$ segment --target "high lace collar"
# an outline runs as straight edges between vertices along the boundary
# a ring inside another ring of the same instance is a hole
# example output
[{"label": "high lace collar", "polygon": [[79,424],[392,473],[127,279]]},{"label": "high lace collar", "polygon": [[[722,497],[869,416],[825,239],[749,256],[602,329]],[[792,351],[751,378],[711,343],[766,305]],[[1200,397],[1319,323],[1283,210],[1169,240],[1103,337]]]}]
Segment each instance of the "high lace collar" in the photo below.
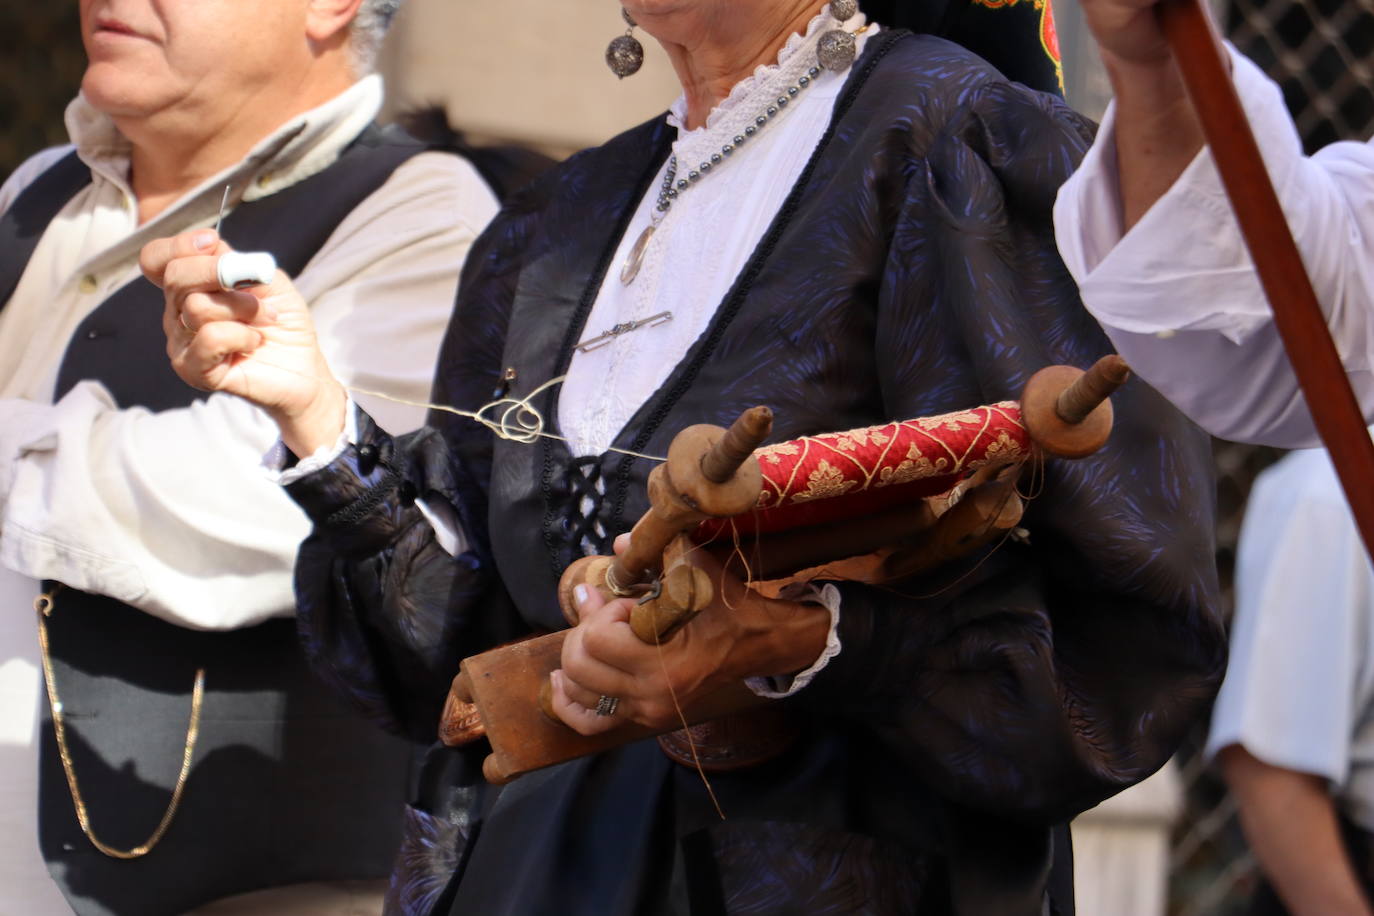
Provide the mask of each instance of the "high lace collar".
[{"label": "high lace collar", "polygon": [[809,23],[804,33],[792,33],[780,51],[776,63],[761,65],[751,74],[734,85],[726,98],[713,108],[703,127],[687,130],[687,100],[685,95],[679,96],[669,109],[668,123],[679,131],[680,139],[685,140],[707,134],[735,134],[733,127],[728,131],[718,130],[726,123],[752,121],[777,94],[778,90],[792,84],[814,64],[817,46],[822,35],[834,29],[844,28],[848,31],[860,30],[867,22],[862,12],[842,23],[830,14],[828,3]]}]

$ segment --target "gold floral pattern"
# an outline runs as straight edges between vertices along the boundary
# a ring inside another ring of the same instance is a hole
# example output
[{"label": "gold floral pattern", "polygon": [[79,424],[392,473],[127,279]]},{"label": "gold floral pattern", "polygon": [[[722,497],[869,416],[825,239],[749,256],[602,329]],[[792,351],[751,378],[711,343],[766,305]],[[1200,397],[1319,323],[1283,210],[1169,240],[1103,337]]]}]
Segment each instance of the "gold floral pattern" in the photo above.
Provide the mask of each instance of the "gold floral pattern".
[{"label": "gold floral pattern", "polygon": [[984,415],[977,411],[970,410],[951,413],[933,417],[921,418],[911,421],[918,428],[925,431],[941,430],[957,431],[966,426],[982,426],[985,421]]},{"label": "gold floral pattern", "polygon": [[885,467],[880,472],[873,487],[882,487],[900,484],[945,473],[949,465],[949,459],[942,457],[932,460],[923,454],[917,445],[913,443],[908,450],[904,460],[894,467]]},{"label": "gold floral pattern", "polygon": [[881,446],[891,441],[891,437],[883,432],[884,427],[870,427],[872,428],[854,430],[841,434],[835,439],[834,446],[837,450],[853,452],[860,447],[867,448],[871,442],[875,446]]},{"label": "gold floral pattern", "polygon": [[842,495],[858,485],[859,481],[846,479],[842,471],[823,459],[819,465],[808,477],[806,490],[795,494],[792,498],[794,503],[804,502]]},{"label": "gold floral pattern", "polygon": [[800,447],[794,442],[784,442],[761,447],[754,452],[759,461],[766,461],[775,465],[780,463],[782,456],[792,456],[800,453]]},{"label": "gold floral pattern", "polygon": [[987,447],[985,454],[985,461],[1011,461],[1019,458],[1024,454],[1020,444],[1011,439],[1008,432],[1003,430],[996,440]]}]

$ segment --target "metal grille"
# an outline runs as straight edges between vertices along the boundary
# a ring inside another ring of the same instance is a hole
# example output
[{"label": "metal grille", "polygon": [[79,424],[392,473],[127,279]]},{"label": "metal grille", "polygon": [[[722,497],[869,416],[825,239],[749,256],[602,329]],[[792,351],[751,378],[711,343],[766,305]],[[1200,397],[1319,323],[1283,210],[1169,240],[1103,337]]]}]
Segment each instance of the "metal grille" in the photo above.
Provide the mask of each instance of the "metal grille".
[{"label": "metal grille", "polygon": [[1258,63],[1282,88],[1286,101],[1309,153],[1338,139],[1367,139],[1374,131],[1374,0],[1229,0],[1228,35],[1239,50]]}]

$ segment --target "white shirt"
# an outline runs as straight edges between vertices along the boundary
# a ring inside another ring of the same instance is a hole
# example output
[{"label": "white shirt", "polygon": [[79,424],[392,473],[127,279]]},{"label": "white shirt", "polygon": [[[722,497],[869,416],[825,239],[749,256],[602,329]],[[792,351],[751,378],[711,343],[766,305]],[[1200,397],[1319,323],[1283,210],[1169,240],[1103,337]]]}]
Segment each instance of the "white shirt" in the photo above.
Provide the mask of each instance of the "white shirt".
[{"label": "white shirt", "polygon": [[[36,845],[36,736],[40,681],[32,602],[41,577],[117,598],[181,626],[228,630],[293,613],[292,569],[297,546],[310,530],[304,514],[254,466],[278,433],[266,416],[237,398],[216,394],[188,408],[159,412],[117,409],[102,386],[85,382],[52,404],[56,375],[71,332],[100,302],[138,275],[138,250],[149,240],[214,223],[225,184],[232,184],[231,204],[268,195],[326,168],[378,113],[383,95],[380,78],[370,77],[265,138],[242,162],[207,181],[142,227],[128,179],[128,144],[107,120],[79,98],[68,108],[68,129],[94,179],[49,224],[0,320],[0,564],[0,698],[0,758],[6,762],[0,782],[0,913],[24,900],[25,916],[69,912],[48,879]],[[472,167],[456,157],[425,152],[409,160],[342,222],[295,280],[312,309],[323,348],[335,373],[347,382],[414,400],[424,400],[466,249],[496,211],[495,199]],[[46,167],[69,150],[40,153],[0,188],[0,213]],[[369,410],[398,432],[420,426],[423,410],[362,397]]]},{"label": "white shirt", "polygon": [[[1113,104],[1080,170],[1061,188],[1055,210],[1056,234],[1063,259],[1080,286],[1084,302],[1134,369],[1203,427],[1219,437],[1291,447],[1315,445],[1318,440],[1208,150],[1204,149],[1176,182],[1128,233],[1122,234]],[[1374,419],[1374,381],[1370,353],[1374,346],[1374,145],[1338,142],[1307,159],[1278,89],[1248,59],[1231,51],[1236,86],[1351,381],[1368,417]]]},{"label": "white shirt", "polygon": [[1313,449],[1294,452],[1260,476],[1251,494],[1240,541],[1236,577],[1237,606],[1232,626],[1230,664],[1214,710],[1206,753],[1210,756],[1235,743],[1270,765],[1323,777],[1328,780],[1342,810],[1363,827],[1374,830],[1374,573],[1325,450]]}]

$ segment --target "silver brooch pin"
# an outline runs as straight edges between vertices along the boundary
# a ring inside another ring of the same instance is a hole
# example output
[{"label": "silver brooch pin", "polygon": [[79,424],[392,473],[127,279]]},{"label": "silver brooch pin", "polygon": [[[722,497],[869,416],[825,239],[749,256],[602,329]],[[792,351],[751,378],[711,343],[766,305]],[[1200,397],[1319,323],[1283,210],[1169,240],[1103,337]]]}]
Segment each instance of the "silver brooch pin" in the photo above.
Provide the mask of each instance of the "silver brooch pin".
[{"label": "silver brooch pin", "polygon": [[586,352],[602,347],[618,336],[637,330],[643,327],[650,327],[667,322],[672,319],[672,311],[664,311],[646,318],[619,323],[596,337],[587,339],[575,344],[577,351]]}]

